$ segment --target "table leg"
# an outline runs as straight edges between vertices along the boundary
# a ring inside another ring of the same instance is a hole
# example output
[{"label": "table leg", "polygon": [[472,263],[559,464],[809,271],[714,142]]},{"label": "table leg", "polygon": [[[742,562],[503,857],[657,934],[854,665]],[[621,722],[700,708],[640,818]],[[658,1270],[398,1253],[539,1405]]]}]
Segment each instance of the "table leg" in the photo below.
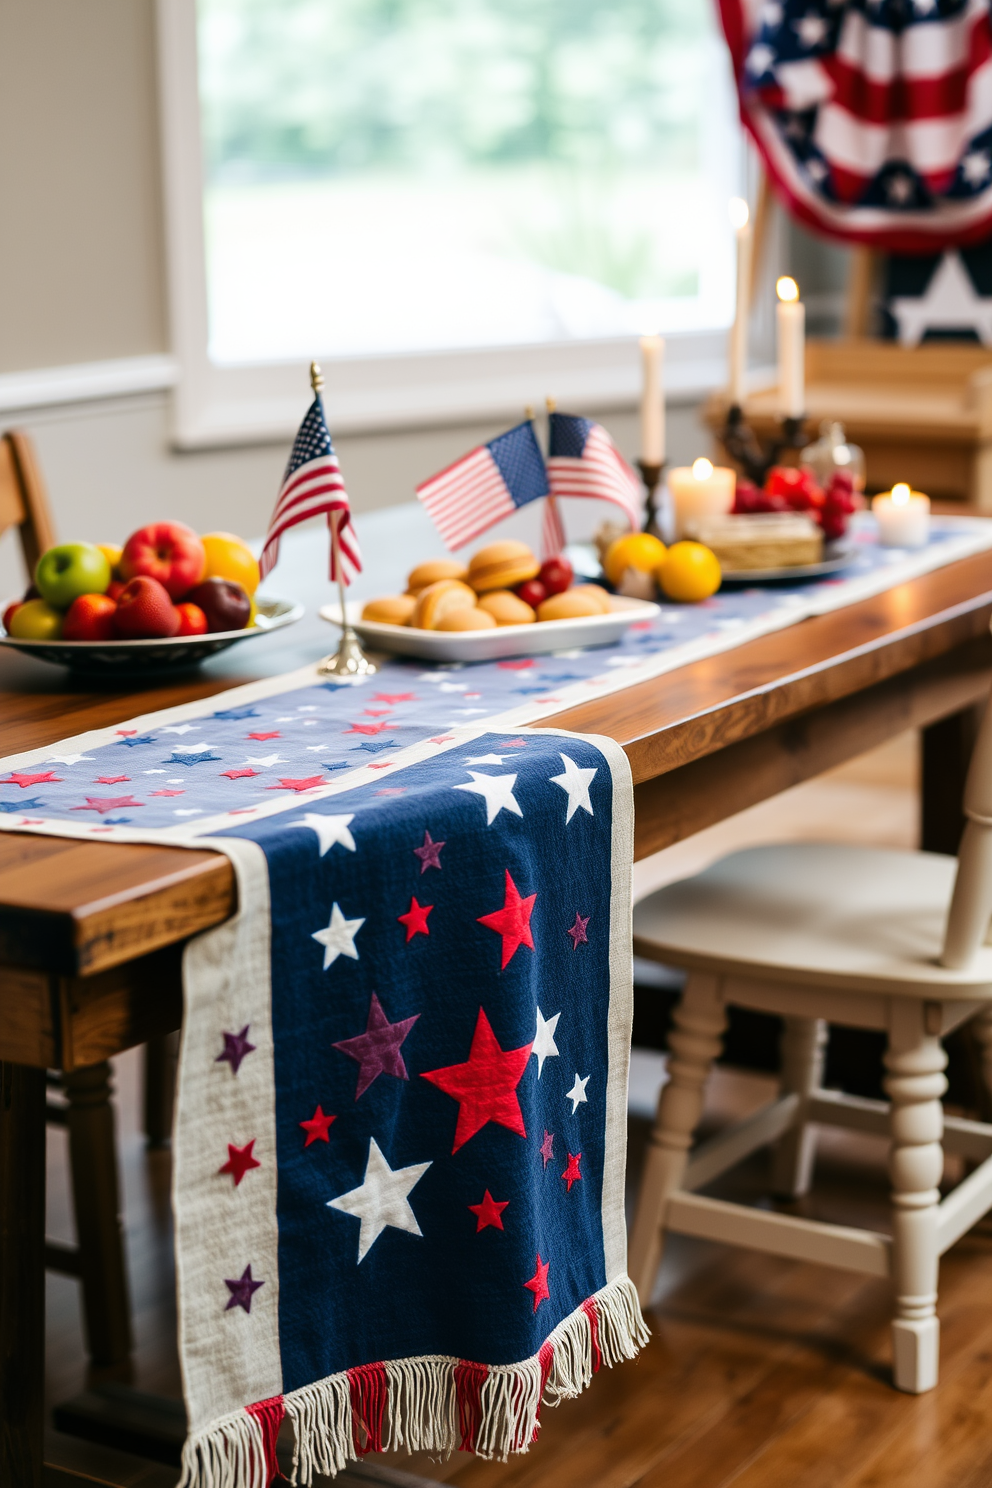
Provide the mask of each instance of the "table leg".
[{"label": "table leg", "polygon": [[923,850],[953,855],[957,853],[964,824],[962,804],[965,779],[985,706],[981,704],[944,718],[921,731],[921,819],[920,844]]},{"label": "table leg", "polygon": [[44,1070],[0,1062],[0,1480],[6,1488],[42,1488],[44,1362],[44,1300],[45,1134],[46,1079]]}]

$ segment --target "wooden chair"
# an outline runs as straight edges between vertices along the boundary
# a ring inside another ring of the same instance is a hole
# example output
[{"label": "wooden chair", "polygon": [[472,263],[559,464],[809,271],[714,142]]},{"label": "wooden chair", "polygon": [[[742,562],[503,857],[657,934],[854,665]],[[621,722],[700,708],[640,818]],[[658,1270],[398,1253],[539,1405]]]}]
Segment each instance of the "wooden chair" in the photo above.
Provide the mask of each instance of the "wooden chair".
[{"label": "wooden chair", "polygon": [[[942,855],[803,843],[753,848],[730,855],[698,876],[663,888],[634,907],[634,953],[689,971],[670,1037],[669,1081],[663,1088],[641,1183],[631,1241],[630,1272],[644,1304],[650,1300],[666,1230],[892,1279],[894,1384],[912,1394],[932,1389],[938,1376],[939,1328],[936,1310],[939,1257],[992,1207],[992,1125],[942,1115],[946,1060],[941,1037],[971,1019],[982,1051],[986,1084],[992,1074],[992,945],[984,943],[992,912],[992,704],[979,732],[964,797],[967,822],[957,860]],[[698,1191],[763,1145],[776,1143],[771,1180],[776,1193],[796,1198],[810,1188],[818,1123],[890,1135],[892,1235],[830,1224],[710,1198]],[[720,1049],[727,1004],[783,1015],[781,1094],[760,1111],[690,1151],[710,1065]],[[859,1099],[821,1088],[826,1022],[886,1031],[887,1102]],[[943,1148],[979,1164],[941,1203]]]},{"label": "wooden chair", "polygon": [[[49,1123],[67,1128],[74,1211],[78,1243],[75,1247],[51,1242],[46,1243],[46,1268],[81,1280],[87,1349],[95,1366],[121,1365],[130,1355],[132,1342],[120,1205],[110,1064],[104,1062],[63,1076],[50,1075],[50,1084],[65,1096],[65,1102],[49,1101],[46,1113]],[[13,430],[0,437],[0,535],[16,526],[28,575],[32,574],[40,554],[57,542],[54,522],[31,441],[25,433]]]}]

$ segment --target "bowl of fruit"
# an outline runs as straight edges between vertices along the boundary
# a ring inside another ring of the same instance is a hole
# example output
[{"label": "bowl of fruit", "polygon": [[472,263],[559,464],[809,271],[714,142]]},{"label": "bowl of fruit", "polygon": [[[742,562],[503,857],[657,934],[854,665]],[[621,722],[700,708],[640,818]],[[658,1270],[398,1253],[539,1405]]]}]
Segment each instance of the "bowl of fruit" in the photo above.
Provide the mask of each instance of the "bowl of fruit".
[{"label": "bowl of fruit", "polygon": [[[542,565],[525,543],[504,540],[481,548],[464,564],[453,558],[436,558],[417,565],[408,575],[406,592],[347,605],[348,617],[360,637],[371,648],[438,661],[479,661],[548,653],[559,649],[612,643],[635,621],[653,618],[658,612],[657,604],[610,593],[600,585],[576,581],[572,566],[566,557],[550,558]],[[340,608],[332,603],[319,610],[323,619],[341,624]]]},{"label": "bowl of fruit", "polygon": [[36,565],[33,581],[23,598],[10,601],[3,610],[0,644],[78,672],[120,676],[185,669],[234,644],[301,619],[304,606],[279,599],[254,597],[260,579],[257,561],[246,545],[233,534],[218,532],[201,537],[180,522],[151,523],[132,534],[123,547],[75,542],[60,544],[44,552]]}]

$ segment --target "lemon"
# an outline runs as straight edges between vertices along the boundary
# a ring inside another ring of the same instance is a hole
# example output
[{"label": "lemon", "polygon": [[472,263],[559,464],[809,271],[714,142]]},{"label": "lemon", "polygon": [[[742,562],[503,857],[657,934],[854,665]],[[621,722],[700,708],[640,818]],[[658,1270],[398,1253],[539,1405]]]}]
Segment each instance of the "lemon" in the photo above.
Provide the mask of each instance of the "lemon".
[{"label": "lemon", "polygon": [[631,568],[643,573],[654,572],[665,558],[666,550],[664,544],[652,534],[640,532],[632,532],[615,539],[607,550],[603,565],[606,576],[612,585],[618,584],[627,568]]},{"label": "lemon", "polygon": [[206,565],[203,578],[216,577],[239,583],[249,596],[253,595],[260,582],[260,574],[257,560],[241,539],[232,534],[223,532],[205,534],[201,539],[206,553]]},{"label": "lemon", "polygon": [[690,541],[680,541],[671,546],[655,572],[661,588],[668,598],[682,602],[697,602],[707,599],[719,589],[722,576],[719,562],[713,551],[701,543]]}]

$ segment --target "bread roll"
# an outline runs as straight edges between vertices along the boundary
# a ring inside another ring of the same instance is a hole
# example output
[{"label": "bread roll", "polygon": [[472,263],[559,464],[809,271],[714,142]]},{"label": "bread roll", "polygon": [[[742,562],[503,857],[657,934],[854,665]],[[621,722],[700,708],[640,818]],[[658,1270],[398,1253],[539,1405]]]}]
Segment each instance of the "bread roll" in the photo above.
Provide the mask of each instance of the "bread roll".
[{"label": "bread roll", "polygon": [[485,594],[479,601],[479,608],[488,612],[499,626],[530,624],[536,620],[536,613],[533,608],[520,598],[508,590],[496,590]]},{"label": "bread roll", "polygon": [[479,593],[500,589],[511,589],[517,584],[536,576],[540,568],[540,563],[526,544],[518,541],[507,540],[488,545],[473,555],[469,561],[468,583]]},{"label": "bread roll", "polygon": [[440,621],[446,613],[459,608],[472,608],[477,604],[474,590],[456,580],[444,579],[425,587],[416,599],[413,613],[409,623],[413,628],[436,629]]},{"label": "bread roll", "polygon": [[435,628],[439,631],[475,631],[496,628],[497,623],[493,616],[480,607],[466,607],[448,610]]},{"label": "bread roll", "polygon": [[595,595],[584,592],[581,588],[573,588],[559,594],[550,596],[538,606],[537,617],[540,622],[584,617],[605,613]]},{"label": "bread roll", "polygon": [[399,625],[408,625],[416,605],[416,601],[411,595],[390,596],[371,600],[364,605],[361,616],[362,620]]},{"label": "bread roll", "polygon": [[599,585],[592,583],[573,586],[569,592],[582,594],[596,600],[602,613],[609,613],[613,610],[609,593]]},{"label": "bread roll", "polygon": [[457,560],[449,558],[441,558],[427,561],[418,565],[409,573],[407,583],[407,593],[416,596],[425,588],[446,578],[465,582],[468,572],[465,566]]}]

